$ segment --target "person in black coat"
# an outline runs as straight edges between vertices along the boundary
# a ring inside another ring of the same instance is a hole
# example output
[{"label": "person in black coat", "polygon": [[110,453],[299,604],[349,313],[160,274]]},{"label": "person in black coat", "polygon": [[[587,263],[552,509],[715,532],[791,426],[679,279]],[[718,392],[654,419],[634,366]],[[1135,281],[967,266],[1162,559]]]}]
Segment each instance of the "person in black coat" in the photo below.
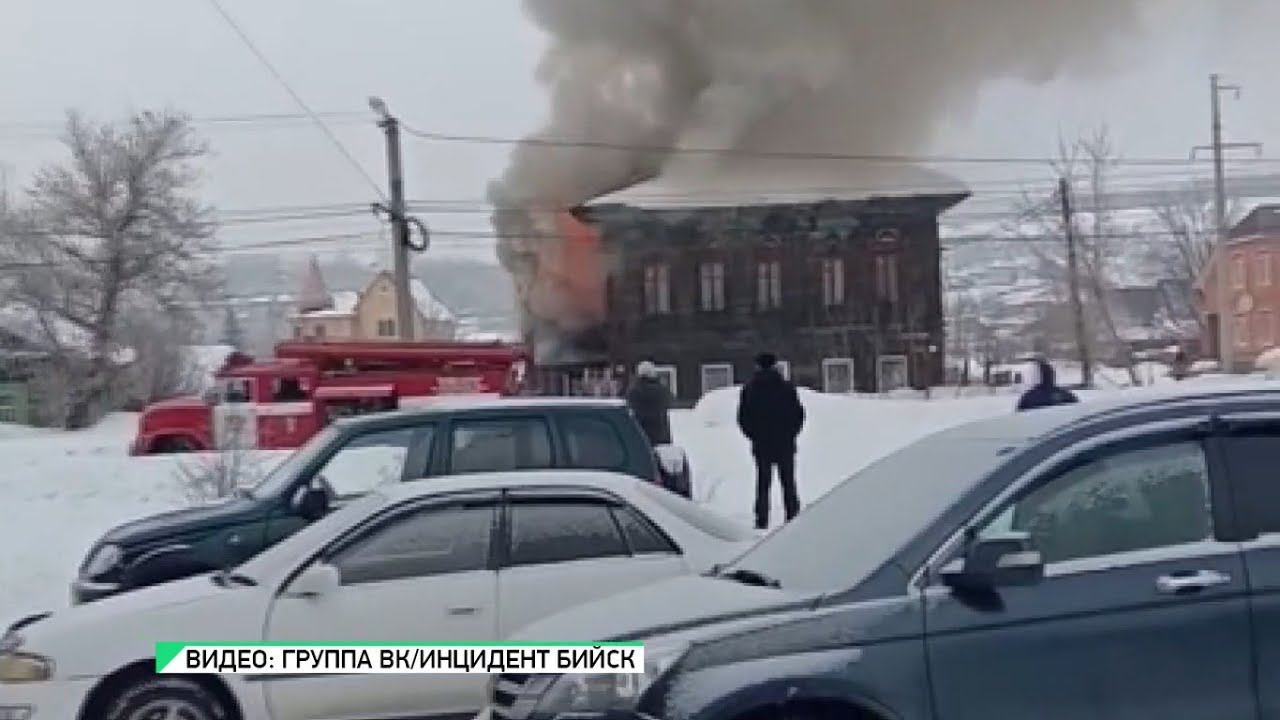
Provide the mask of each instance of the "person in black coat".
[{"label": "person in black coat", "polygon": [[757,529],[767,529],[770,504],[770,490],[774,466],[778,468],[787,520],[793,519],[800,509],[795,479],[796,441],[805,421],[805,412],[794,385],[783,377],[776,367],[777,358],[769,353],[763,353],[756,358],[757,372],[742,388],[737,416],[738,426],[750,442],[757,469],[757,490],[754,510]]},{"label": "person in black coat", "polygon": [[637,377],[627,394],[627,403],[653,447],[672,444],[669,415],[673,399],[671,392],[657,377],[657,369],[653,362],[643,361],[637,365]]},{"label": "person in black coat", "polygon": [[1052,366],[1045,359],[1036,359],[1036,365],[1039,377],[1037,384],[1026,391],[1019,400],[1017,407],[1019,412],[1040,408],[1077,403],[1078,399],[1076,395],[1056,384],[1056,375]]}]

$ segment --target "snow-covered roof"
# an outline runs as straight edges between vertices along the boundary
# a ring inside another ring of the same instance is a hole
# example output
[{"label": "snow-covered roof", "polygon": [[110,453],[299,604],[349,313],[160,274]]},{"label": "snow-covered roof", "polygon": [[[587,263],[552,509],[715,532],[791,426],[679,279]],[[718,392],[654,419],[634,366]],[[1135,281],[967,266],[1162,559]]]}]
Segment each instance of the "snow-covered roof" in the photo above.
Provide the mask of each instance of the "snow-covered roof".
[{"label": "snow-covered roof", "polygon": [[331,308],[315,310],[299,313],[297,317],[313,318],[336,317],[349,317],[353,315],[360,300],[360,293],[352,291],[339,291],[331,294]]},{"label": "snow-covered roof", "polygon": [[421,280],[414,278],[410,280],[410,291],[419,310],[427,320],[456,321],[454,313],[442,302],[436,298]]},{"label": "snow-covered roof", "polygon": [[658,177],[594,199],[587,204],[595,206],[619,204],[646,209],[679,209],[813,203],[829,200],[862,200],[879,197],[940,196],[966,194],[970,191],[960,180],[920,166],[780,158],[750,158],[725,164],[699,155],[677,156]]}]

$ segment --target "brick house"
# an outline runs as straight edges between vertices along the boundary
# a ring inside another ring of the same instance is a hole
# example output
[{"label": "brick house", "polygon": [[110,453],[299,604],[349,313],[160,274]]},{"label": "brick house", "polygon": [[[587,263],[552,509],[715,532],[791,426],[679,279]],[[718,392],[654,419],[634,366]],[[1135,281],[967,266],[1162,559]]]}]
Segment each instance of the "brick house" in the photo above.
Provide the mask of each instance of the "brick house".
[{"label": "brick house", "polygon": [[1229,318],[1235,350],[1235,370],[1251,368],[1259,355],[1280,343],[1280,330],[1277,326],[1277,314],[1280,310],[1280,205],[1262,205],[1255,208],[1229,232],[1227,247],[1228,274],[1227,309],[1220,309],[1222,298],[1218,290],[1218,266],[1222,253],[1216,250],[1207,263],[1197,283],[1197,298],[1205,321],[1202,345],[1207,356],[1219,357],[1219,323],[1224,315]]},{"label": "brick house", "polygon": [[592,372],[626,376],[641,359],[653,360],[679,399],[687,405],[709,391],[743,382],[750,376],[754,354],[766,349],[780,356],[782,370],[800,385],[826,392],[879,392],[938,384],[944,379],[944,337],[938,216],[967,197],[967,192],[945,194],[679,207],[602,199],[574,213],[597,231],[607,273],[605,323],[579,339],[571,359],[539,358],[539,366],[563,378]]}]

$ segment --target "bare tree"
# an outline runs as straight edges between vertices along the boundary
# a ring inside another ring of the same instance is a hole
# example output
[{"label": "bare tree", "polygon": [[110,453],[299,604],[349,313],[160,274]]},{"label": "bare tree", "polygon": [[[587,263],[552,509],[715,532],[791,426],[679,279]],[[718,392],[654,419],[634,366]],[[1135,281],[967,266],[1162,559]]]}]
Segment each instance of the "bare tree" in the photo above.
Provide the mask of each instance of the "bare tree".
[{"label": "bare tree", "polygon": [[195,360],[189,346],[196,339],[193,325],[165,313],[134,311],[125,321],[121,339],[131,350],[132,360],[126,374],[127,386],[126,391],[130,409],[138,409],[155,401],[179,395],[197,393],[201,387]]},{"label": "bare tree", "polygon": [[251,485],[262,478],[266,468],[261,455],[245,444],[237,441],[226,442],[217,452],[194,456],[177,464],[174,476],[179,489],[187,500],[194,505],[204,504],[231,496],[239,488]]},{"label": "bare tree", "polygon": [[[1056,175],[1067,179],[1072,190],[1077,209],[1085,218],[1076,227],[1079,266],[1086,309],[1086,342],[1091,343],[1100,338],[1110,346],[1126,368],[1133,384],[1138,384],[1136,361],[1128,344],[1124,339],[1112,303],[1116,296],[1112,291],[1115,273],[1114,261],[1122,254],[1119,244],[1124,236],[1114,224],[1114,211],[1110,204],[1109,182],[1112,171],[1120,159],[1107,126],[1101,127],[1070,142],[1060,137],[1057,158],[1050,166]],[[1056,196],[1025,193],[1018,203],[1018,231],[1029,239],[1061,241],[1046,248],[1044,243],[1031,243],[1031,247],[1055,281],[1055,290],[1065,301],[1067,272],[1065,256],[1061,249],[1065,244],[1065,227]]]},{"label": "bare tree", "polygon": [[[1217,235],[1212,186],[1205,182],[1193,181],[1180,189],[1166,194],[1153,209],[1161,228],[1168,235],[1167,252],[1161,253],[1161,258],[1166,264],[1171,277],[1181,280],[1188,293],[1185,299],[1188,307],[1196,307],[1194,288],[1208,264],[1215,248]],[[1194,317],[1203,332],[1204,318],[1197,312]],[[1234,203],[1228,203],[1227,215],[1234,213]]]},{"label": "bare tree", "polygon": [[206,257],[213,231],[209,210],[195,198],[199,161],[206,155],[206,146],[196,137],[187,118],[178,114],[145,112],[120,125],[92,123],[71,112],[64,137],[71,159],[38,171],[18,209],[6,242],[0,243],[0,263],[10,262],[28,269],[11,280],[5,294],[6,303],[27,313],[67,380],[64,425],[71,429],[90,423],[93,411],[115,392],[123,372],[120,364],[126,315],[141,307],[175,317],[185,315],[193,300],[208,296],[214,277]]}]

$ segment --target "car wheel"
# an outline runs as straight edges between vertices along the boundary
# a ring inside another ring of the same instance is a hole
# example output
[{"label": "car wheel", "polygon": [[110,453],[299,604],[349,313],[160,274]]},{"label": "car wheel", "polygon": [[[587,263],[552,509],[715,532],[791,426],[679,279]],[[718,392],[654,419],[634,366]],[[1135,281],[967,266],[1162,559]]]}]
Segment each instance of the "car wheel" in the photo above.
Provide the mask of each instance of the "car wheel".
[{"label": "car wheel", "polygon": [[219,698],[206,687],[191,679],[179,677],[154,677],[136,683],[125,689],[108,704],[105,720],[226,720],[231,717],[229,710]]}]

